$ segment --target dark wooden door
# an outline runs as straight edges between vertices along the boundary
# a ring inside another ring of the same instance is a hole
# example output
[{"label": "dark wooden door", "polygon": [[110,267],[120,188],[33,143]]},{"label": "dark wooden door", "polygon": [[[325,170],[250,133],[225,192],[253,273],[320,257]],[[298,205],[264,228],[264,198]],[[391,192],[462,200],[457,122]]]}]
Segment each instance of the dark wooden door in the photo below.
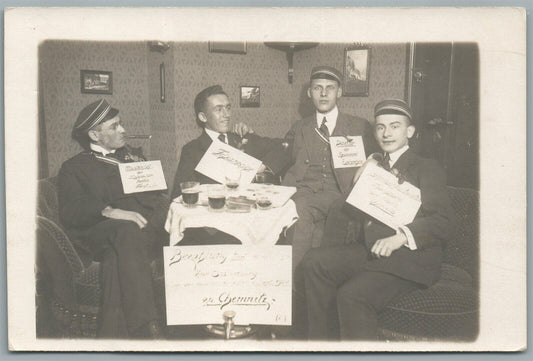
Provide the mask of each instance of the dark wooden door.
[{"label": "dark wooden door", "polygon": [[477,45],[473,43],[415,43],[410,45],[409,64],[407,84],[407,95],[413,111],[417,134],[412,143],[414,150],[426,157],[437,159],[446,170],[449,185],[479,189],[479,58]]}]

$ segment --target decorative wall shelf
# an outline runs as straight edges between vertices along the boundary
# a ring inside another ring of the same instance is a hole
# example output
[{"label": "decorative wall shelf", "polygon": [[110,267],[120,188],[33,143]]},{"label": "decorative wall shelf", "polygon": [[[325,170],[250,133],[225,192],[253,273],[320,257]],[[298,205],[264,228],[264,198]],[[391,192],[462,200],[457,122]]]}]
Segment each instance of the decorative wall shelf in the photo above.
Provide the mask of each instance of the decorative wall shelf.
[{"label": "decorative wall shelf", "polygon": [[285,52],[287,57],[288,65],[288,78],[289,84],[292,84],[294,74],[293,63],[293,56],[295,52],[310,49],[315,47],[320,43],[314,42],[265,42],[264,44],[269,47],[275,49]]}]

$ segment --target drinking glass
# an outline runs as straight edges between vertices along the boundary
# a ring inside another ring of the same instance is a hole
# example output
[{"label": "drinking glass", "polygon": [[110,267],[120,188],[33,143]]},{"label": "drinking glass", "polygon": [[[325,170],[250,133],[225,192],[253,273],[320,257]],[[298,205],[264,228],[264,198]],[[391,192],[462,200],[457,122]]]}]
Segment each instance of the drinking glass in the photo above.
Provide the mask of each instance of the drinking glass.
[{"label": "drinking glass", "polygon": [[228,191],[236,191],[238,188],[240,183],[241,173],[238,169],[234,171],[228,171],[225,175],[225,185]]},{"label": "drinking glass", "polygon": [[219,187],[215,187],[211,188],[208,192],[208,200],[209,210],[215,212],[220,212],[224,211],[225,202],[226,198],[226,194],[225,189],[221,186]]},{"label": "drinking glass", "polygon": [[180,188],[181,188],[183,204],[187,207],[194,207],[198,203],[200,190],[200,182],[189,181],[180,183]]}]

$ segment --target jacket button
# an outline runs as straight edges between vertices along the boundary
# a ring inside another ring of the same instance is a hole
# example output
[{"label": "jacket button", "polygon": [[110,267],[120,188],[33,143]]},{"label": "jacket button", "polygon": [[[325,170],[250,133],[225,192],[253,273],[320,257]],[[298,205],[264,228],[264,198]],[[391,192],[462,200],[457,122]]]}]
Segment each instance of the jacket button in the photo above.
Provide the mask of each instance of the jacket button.
[{"label": "jacket button", "polygon": [[305,164],[309,164],[309,160],[307,160],[309,159],[305,160]]}]

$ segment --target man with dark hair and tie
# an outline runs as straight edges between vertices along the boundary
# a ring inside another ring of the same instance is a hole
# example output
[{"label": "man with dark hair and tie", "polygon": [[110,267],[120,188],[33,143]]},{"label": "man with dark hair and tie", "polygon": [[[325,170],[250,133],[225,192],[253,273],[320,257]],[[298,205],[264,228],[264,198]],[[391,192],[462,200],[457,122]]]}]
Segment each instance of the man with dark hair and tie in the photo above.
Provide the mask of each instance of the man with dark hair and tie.
[{"label": "man with dark hair and tie", "polygon": [[[299,331],[307,327],[309,339],[329,339],[328,331],[336,324],[340,325],[340,337],[344,340],[376,340],[378,336],[377,314],[396,297],[414,290],[431,286],[439,279],[442,259],[442,248],[452,235],[455,227],[455,217],[447,191],[445,171],[435,161],[421,157],[410,150],[408,142],[415,132],[410,108],[403,100],[391,99],[376,104],[374,133],[381,150],[379,164],[398,177],[398,182],[408,182],[421,190],[421,206],[412,222],[394,229],[359,211],[354,210],[353,216],[360,225],[352,244],[314,249],[306,254],[297,275],[295,298],[296,307],[295,322]],[[328,215],[328,224],[336,222],[335,213]],[[331,310],[337,308],[338,320],[331,319]],[[379,163],[374,154],[361,169],[371,162]],[[325,239],[332,235],[326,230]]]},{"label": "man with dark hair and tie", "polygon": [[164,337],[152,286],[151,260],[162,256],[162,246],[168,244],[168,235],[163,227],[170,200],[159,191],[124,194],[118,164],[145,160],[141,154],[134,154],[126,143],[125,130],[122,124],[118,109],[112,108],[106,100],[102,99],[87,105],[80,113],[74,127],[73,136],[87,149],[63,163],[58,175],[58,196],[60,221],[71,238],[101,262],[102,272],[102,304],[98,337],[109,338],[138,337],[143,338],[159,338]]},{"label": "man with dark hair and tie", "polygon": [[288,162],[288,153],[284,148],[280,139],[261,137],[257,135],[244,123],[232,125],[231,118],[231,105],[229,98],[220,85],[214,85],[203,90],[195,97],[194,108],[197,120],[203,128],[202,135],[183,146],[178,166],[174,180],[174,184],[171,198],[175,198],[181,194],[180,182],[197,181],[203,184],[216,183],[216,181],[196,171],[196,167],[213,141],[217,139],[243,151],[247,154],[264,162],[257,173],[261,173],[266,170],[272,174],[276,174],[283,170]]},{"label": "man with dark hair and tie", "polygon": [[366,154],[373,152],[376,148],[370,125],[366,119],[339,112],[337,101],[342,95],[341,80],[343,75],[336,69],[329,66],[317,66],[312,69],[307,95],[312,100],[315,110],[314,114],[296,122],[286,136],[286,142],[292,145],[292,165],[284,176],[283,185],[293,186],[297,187],[297,192],[292,198],[296,204],[299,219],[289,232],[288,238],[293,248],[293,269],[297,266],[304,255],[310,248],[319,246],[322,239],[313,235],[316,226],[325,220],[331,204],[349,191],[357,168],[353,167],[335,169],[333,165],[329,141],[329,136],[362,136]]}]

